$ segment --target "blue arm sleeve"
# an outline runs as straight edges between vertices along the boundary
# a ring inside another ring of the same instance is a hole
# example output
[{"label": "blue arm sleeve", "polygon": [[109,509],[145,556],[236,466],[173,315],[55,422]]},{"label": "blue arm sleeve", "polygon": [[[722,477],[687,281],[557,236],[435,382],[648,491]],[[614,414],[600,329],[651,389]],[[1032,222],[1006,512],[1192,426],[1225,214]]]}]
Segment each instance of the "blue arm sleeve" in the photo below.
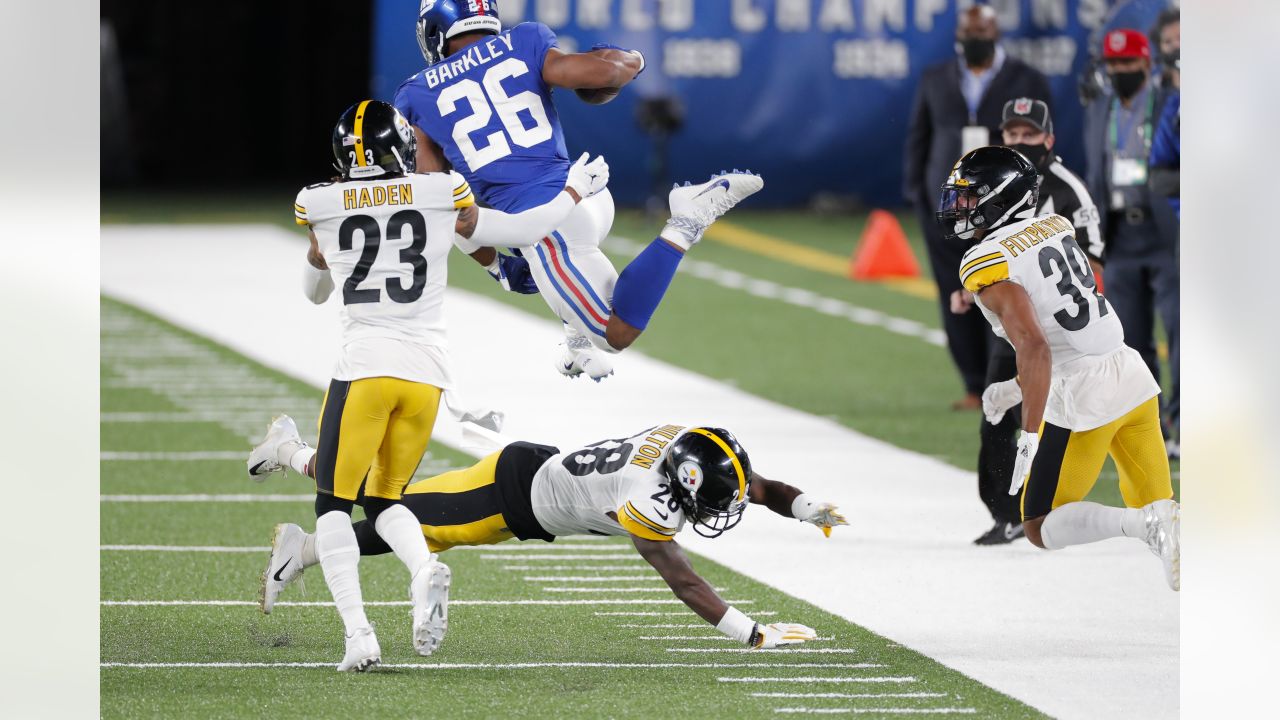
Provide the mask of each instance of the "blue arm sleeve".
[{"label": "blue arm sleeve", "polygon": [[1180,95],[1174,95],[1165,103],[1153,141],[1150,162],[1153,167],[1163,167],[1178,168],[1180,164]]}]

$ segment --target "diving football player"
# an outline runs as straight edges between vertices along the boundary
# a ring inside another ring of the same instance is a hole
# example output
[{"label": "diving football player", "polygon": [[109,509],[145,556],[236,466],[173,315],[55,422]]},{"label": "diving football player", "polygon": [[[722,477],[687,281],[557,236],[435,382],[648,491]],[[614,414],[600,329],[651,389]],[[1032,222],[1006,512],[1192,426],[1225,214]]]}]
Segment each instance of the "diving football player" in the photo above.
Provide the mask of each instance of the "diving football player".
[{"label": "diving football player", "polygon": [[[848,524],[834,504],[812,500],[795,487],[755,474],[748,455],[731,432],[718,428],[657,425],[628,437],[606,440],[568,451],[528,442],[514,442],[469,467],[412,483],[406,489],[401,502],[414,513],[431,551],[442,552],[454,546],[494,544],[512,539],[553,541],[559,537],[585,535],[628,536],[641,557],[651,564],[680,600],[719,631],[751,648],[768,648],[815,639],[815,631],[803,625],[787,623],[760,624],[727,603],[695,572],[674,537],[687,525],[703,536],[716,537],[737,525],[749,503],[765,505],[776,513],[816,525],[829,535],[832,526]],[[279,525],[263,580],[262,610],[269,613],[284,587],[317,561],[316,538],[293,524]],[[354,526],[362,555],[382,554],[392,550],[366,521]],[[306,445],[295,435],[264,440],[265,449],[283,457]]]}]

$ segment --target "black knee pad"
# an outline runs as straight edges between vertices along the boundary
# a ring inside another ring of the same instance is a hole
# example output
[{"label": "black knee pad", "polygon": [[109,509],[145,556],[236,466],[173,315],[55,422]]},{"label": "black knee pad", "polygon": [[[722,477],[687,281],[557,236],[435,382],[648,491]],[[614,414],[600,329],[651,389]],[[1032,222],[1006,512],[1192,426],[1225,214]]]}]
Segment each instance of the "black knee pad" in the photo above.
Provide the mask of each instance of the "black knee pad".
[{"label": "black knee pad", "polygon": [[316,517],[318,518],[332,511],[340,511],[345,513],[351,515],[354,505],[354,501],[339,498],[327,493],[317,493],[315,504],[315,509]]},{"label": "black knee pad", "polygon": [[365,496],[363,504],[366,518],[372,523],[376,522],[377,517],[384,511],[397,503],[398,501],[382,498]]}]

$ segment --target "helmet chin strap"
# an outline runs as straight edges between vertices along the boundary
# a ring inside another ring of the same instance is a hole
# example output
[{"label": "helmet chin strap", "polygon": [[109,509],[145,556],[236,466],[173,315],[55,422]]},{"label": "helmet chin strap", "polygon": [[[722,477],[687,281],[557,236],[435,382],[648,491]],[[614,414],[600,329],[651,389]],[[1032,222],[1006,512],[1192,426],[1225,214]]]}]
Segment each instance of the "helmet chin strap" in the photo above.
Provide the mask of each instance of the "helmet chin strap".
[{"label": "helmet chin strap", "polygon": [[[989,229],[996,229],[1006,222],[1010,217],[1019,212],[1027,203],[1033,191],[1027,191],[1024,196],[999,218],[989,225]],[[1034,208],[1027,207],[1020,212],[1033,212]]]}]

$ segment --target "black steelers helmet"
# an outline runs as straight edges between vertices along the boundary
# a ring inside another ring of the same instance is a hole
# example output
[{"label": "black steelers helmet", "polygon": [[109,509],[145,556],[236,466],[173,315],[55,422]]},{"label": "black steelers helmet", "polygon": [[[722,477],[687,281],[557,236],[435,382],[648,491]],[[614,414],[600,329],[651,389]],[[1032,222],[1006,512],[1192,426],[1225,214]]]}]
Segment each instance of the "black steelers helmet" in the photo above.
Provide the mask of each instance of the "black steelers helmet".
[{"label": "black steelers helmet", "polygon": [[407,174],[415,171],[416,144],[412,128],[407,121],[392,105],[376,100],[364,100],[350,107],[343,113],[333,131],[332,144],[336,168],[346,179],[361,179],[393,174]]},{"label": "black steelers helmet", "polygon": [[736,526],[747,506],[751,469],[749,457],[732,433],[723,429],[697,427],[689,430],[675,441],[663,462],[663,472],[670,481],[673,494],[695,531],[706,537],[713,538]]},{"label": "black steelers helmet", "polygon": [[1030,161],[1013,149],[1002,146],[988,146],[975,149],[962,157],[942,186],[940,204],[935,216],[937,222],[946,228],[946,239],[971,239],[977,229],[993,230],[1013,220],[1031,216],[1037,207],[1040,176]]}]

